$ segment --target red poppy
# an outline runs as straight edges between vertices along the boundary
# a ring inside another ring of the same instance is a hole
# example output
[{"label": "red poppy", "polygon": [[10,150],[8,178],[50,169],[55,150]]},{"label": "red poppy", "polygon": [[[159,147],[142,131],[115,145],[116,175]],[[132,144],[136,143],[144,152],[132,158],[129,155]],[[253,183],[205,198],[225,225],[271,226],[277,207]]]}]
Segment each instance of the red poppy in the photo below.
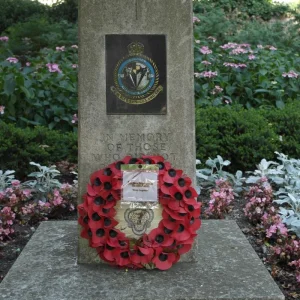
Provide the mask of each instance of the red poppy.
[{"label": "red poppy", "polygon": [[164,226],[165,227],[171,230],[174,230],[177,225],[177,223],[178,221],[170,216],[166,211],[167,210],[163,210],[162,215],[163,219],[160,222],[160,224],[162,224],[160,227]]},{"label": "red poppy", "polygon": [[125,157],[121,160],[111,164],[108,166],[111,170],[113,173],[115,177],[120,178],[122,177],[121,165],[125,164],[129,164],[129,162],[131,158],[131,156],[127,156]]},{"label": "red poppy", "polygon": [[189,228],[190,232],[196,232],[201,226],[201,219],[200,221],[199,217],[192,217],[189,223],[190,223],[190,224]]},{"label": "red poppy", "polygon": [[160,189],[162,193],[166,195],[170,195],[170,188],[174,185],[171,183],[162,182],[161,186],[160,184]]},{"label": "red poppy", "polygon": [[142,159],[146,160],[150,160],[153,164],[157,164],[159,168],[159,174],[163,174],[163,173],[171,168],[171,164],[167,161],[165,161],[164,157],[160,156],[142,156]]},{"label": "red poppy", "polygon": [[165,233],[160,227],[153,229],[148,235],[144,235],[143,238],[144,244],[149,247],[167,247],[173,244],[174,240],[172,237]]},{"label": "red poppy", "polygon": [[[184,196],[182,192],[175,186],[172,186],[170,189],[170,194],[172,198],[172,202],[171,200],[168,204],[168,208],[169,207],[173,210],[178,211],[179,209],[179,207],[184,207],[185,205],[184,201],[183,203]],[[183,210],[182,212],[184,212]]]},{"label": "red poppy", "polygon": [[129,265],[131,261],[130,258],[130,252],[129,248],[127,249],[123,249],[116,248],[113,252],[115,260],[117,265],[122,267],[123,266]]},{"label": "red poppy", "polygon": [[98,214],[99,213],[93,211],[91,207],[88,214],[88,224],[90,228],[98,228],[103,227],[103,224],[104,218]]},{"label": "red poppy", "polygon": [[106,243],[104,249],[103,253],[103,257],[108,261],[111,262],[115,260],[115,255],[113,250],[117,249],[113,247],[112,247],[107,244]]},{"label": "red poppy", "polygon": [[199,202],[195,202],[192,204],[187,205],[187,210],[189,215],[196,218],[197,217],[199,217],[201,213],[201,203]]},{"label": "red poppy", "polygon": [[124,233],[117,229],[113,228],[107,230],[108,232],[108,238],[107,242],[110,246],[118,248],[128,248],[129,244],[129,240],[127,239],[126,238]]},{"label": "red poppy", "polygon": [[160,247],[155,249],[155,255],[152,261],[158,269],[162,270],[166,270],[170,268],[176,260],[176,255],[173,253],[171,253],[163,252],[163,249]]},{"label": "red poppy", "polygon": [[192,180],[188,177],[184,175],[180,177],[174,182],[174,184],[175,186],[180,189],[183,189],[187,187],[191,186]]},{"label": "red poppy", "polygon": [[106,259],[103,254],[104,252],[105,247],[98,247],[97,250],[98,254],[101,259],[102,260],[108,263],[112,264],[112,261]]},{"label": "red poppy", "polygon": [[189,216],[189,215],[185,210],[183,213],[179,213],[181,212],[171,210],[169,207],[164,207],[165,212],[174,219],[176,220],[180,220],[182,221],[188,218]]},{"label": "red poppy", "polygon": [[80,216],[85,216],[86,214],[86,210],[84,208],[84,204],[82,203],[83,204],[79,204],[77,207],[78,211]]},{"label": "red poppy", "polygon": [[112,179],[114,179],[110,176],[104,175],[102,170],[100,171],[98,171],[92,174],[90,178],[91,185],[93,189],[96,193],[100,193],[104,188],[104,190],[108,190],[112,189]]},{"label": "red poppy", "polygon": [[183,241],[189,239],[191,235],[190,231],[188,229],[188,225],[187,227],[185,223],[177,223],[177,225],[171,235],[177,241]]},{"label": "red poppy", "polygon": [[172,184],[176,183],[178,179],[182,176],[183,172],[184,171],[180,170],[173,169],[172,168],[170,169],[164,173],[163,180],[164,182]]},{"label": "red poppy", "polygon": [[187,187],[183,189],[182,188],[183,201],[188,204],[192,204],[195,203],[196,199],[198,195],[195,189],[191,187]]},{"label": "red poppy", "polygon": [[131,261],[135,264],[147,264],[152,260],[154,252],[154,250],[155,249],[136,246],[134,254],[131,255]]}]

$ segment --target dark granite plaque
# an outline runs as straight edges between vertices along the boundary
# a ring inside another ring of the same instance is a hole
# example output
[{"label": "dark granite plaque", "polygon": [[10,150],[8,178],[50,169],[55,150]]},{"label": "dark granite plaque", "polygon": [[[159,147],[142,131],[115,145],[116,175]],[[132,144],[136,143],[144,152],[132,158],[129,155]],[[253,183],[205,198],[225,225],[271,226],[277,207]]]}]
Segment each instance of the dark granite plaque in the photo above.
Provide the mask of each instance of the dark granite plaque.
[{"label": "dark granite plaque", "polygon": [[166,114],[167,110],[167,93],[166,70],[166,37],[163,35],[106,35],[106,94],[107,114]]}]

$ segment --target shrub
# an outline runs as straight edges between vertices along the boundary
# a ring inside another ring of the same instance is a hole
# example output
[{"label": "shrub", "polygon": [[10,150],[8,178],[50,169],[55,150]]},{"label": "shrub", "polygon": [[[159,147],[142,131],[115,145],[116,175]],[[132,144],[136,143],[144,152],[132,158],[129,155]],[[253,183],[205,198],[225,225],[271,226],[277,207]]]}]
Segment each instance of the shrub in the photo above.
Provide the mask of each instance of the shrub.
[{"label": "shrub", "polygon": [[216,184],[215,188],[210,191],[210,199],[208,208],[205,210],[205,214],[207,217],[219,219],[224,219],[226,214],[228,214],[231,209],[230,205],[234,199],[233,189],[230,183],[227,181],[223,179],[218,179],[220,180],[216,180]]},{"label": "shrub", "polygon": [[1,0],[0,19],[0,33],[10,26],[15,23],[24,21],[30,17],[34,15],[39,15],[46,14],[47,7],[36,0]]},{"label": "shrub", "polygon": [[70,22],[77,22],[78,16],[78,0],[59,0],[51,6],[49,10],[49,15],[52,19],[57,20],[66,20]]},{"label": "shrub", "polygon": [[255,17],[260,18],[264,20],[269,20],[274,17],[281,17],[285,15],[292,10],[287,5],[278,3],[274,3],[270,0],[219,0],[215,1],[205,0],[196,0],[194,4],[194,12],[196,13],[205,12],[211,9],[220,9],[224,10],[227,14],[231,14],[235,12],[240,18],[244,17]]},{"label": "shrub", "polygon": [[209,157],[213,157],[220,155],[227,158],[232,163],[228,167],[229,171],[246,170],[251,170],[255,168],[255,164],[263,158],[272,159],[276,157],[274,152],[280,148],[280,142],[279,138],[263,116],[253,109],[249,110],[233,107],[230,110],[230,107],[211,107],[206,109],[196,108],[196,134],[197,156],[201,161],[205,161]]},{"label": "shrub", "polygon": [[63,45],[67,47],[78,43],[77,25],[71,24],[64,20],[58,21],[54,23],[45,17],[35,17],[25,22],[20,22],[7,28],[6,33],[9,37],[9,49],[14,55],[25,56],[36,56],[40,50],[44,48],[50,48],[55,49],[56,46]]},{"label": "shrub", "polygon": [[51,129],[70,130],[75,129],[72,122],[74,114],[77,112],[77,64],[78,58],[76,44],[72,47],[66,47],[62,45],[58,45],[59,47],[55,50],[43,49],[37,57],[24,61],[22,57],[9,57],[0,63],[0,90],[3,91],[0,100],[0,106],[5,106],[5,113],[2,117],[7,122],[11,121],[22,127],[40,125],[47,126]]},{"label": "shrub", "polygon": [[195,43],[195,81],[196,103],[203,106],[215,105],[240,104],[247,108],[256,107],[269,107],[274,106],[281,108],[292,99],[300,101],[299,90],[300,75],[299,68],[300,57],[288,50],[282,51],[271,45],[256,45],[253,47],[249,44],[228,43],[220,46],[213,36],[199,43]]},{"label": "shrub", "polygon": [[28,163],[32,161],[38,161],[45,166],[55,162],[65,160],[72,162],[77,162],[77,135],[74,133],[60,133],[60,132],[41,127],[35,127],[34,129],[26,128],[22,129],[18,128],[11,124],[6,124],[0,121],[0,169],[5,170],[17,170],[16,173],[17,177],[22,178],[31,172],[33,169]]},{"label": "shrub", "polygon": [[268,124],[282,141],[280,144],[280,152],[284,153],[292,157],[300,157],[300,139],[299,141],[300,133],[300,102],[293,102],[281,110],[274,109],[270,110],[259,110],[258,112],[267,120]]}]

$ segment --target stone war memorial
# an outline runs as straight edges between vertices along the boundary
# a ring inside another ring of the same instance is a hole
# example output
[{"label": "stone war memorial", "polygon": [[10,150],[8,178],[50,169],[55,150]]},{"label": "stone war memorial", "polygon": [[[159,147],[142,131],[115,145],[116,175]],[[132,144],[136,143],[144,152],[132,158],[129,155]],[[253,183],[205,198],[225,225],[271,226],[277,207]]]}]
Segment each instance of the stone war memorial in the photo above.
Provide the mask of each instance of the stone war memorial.
[{"label": "stone war memorial", "polygon": [[78,221],[68,221],[42,222],[0,286],[0,299],[47,299],[51,300],[64,299],[204,299],[253,299],[284,300],[283,295],[235,222],[227,220],[200,220],[201,205],[197,200],[195,170],[195,138],[193,64],[193,23],[192,0],[80,0],[79,7],[80,70],[79,75],[79,176]]}]

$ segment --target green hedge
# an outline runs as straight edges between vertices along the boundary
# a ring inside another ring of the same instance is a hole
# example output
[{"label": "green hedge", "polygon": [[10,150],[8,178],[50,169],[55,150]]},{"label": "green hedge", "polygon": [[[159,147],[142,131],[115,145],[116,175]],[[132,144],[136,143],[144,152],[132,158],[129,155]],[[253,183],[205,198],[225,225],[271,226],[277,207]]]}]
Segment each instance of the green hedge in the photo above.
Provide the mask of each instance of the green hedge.
[{"label": "green hedge", "polygon": [[236,107],[212,107],[203,109],[199,108],[196,109],[196,133],[197,157],[204,163],[208,157],[214,158],[218,154],[231,161],[230,171],[235,171],[239,169],[244,171],[249,170],[253,170],[263,157],[269,160],[275,160],[276,156],[275,151],[282,152],[292,157],[300,157],[300,104],[296,103],[291,105],[287,105],[283,110],[276,109],[268,110],[247,110]]},{"label": "green hedge", "polygon": [[77,135],[74,133],[63,133],[42,127],[36,127],[33,129],[27,128],[23,129],[17,128],[13,125],[0,122],[0,170],[15,170],[17,179],[21,179],[33,170],[28,163],[32,161],[45,165],[48,165],[59,161],[66,160],[70,162],[77,162],[78,149],[77,146]]},{"label": "green hedge", "polygon": [[30,17],[36,15],[45,15],[47,10],[47,6],[43,4],[36,0],[0,0],[0,35],[5,29],[14,24],[18,22],[22,22],[26,20]]}]

